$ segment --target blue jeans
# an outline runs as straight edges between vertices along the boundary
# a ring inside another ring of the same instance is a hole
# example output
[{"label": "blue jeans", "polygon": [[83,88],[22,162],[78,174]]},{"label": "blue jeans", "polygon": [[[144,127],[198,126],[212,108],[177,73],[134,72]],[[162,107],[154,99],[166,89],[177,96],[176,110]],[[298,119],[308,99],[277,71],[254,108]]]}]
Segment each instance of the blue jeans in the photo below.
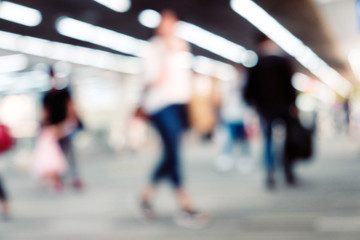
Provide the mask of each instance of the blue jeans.
[{"label": "blue jeans", "polygon": [[158,165],[153,172],[151,179],[152,184],[157,184],[160,180],[165,179],[169,180],[175,188],[181,188],[182,184],[183,184],[181,170],[179,153],[182,134],[186,127],[186,106],[178,104],[179,105],[172,105],[168,106],[156,113],[150,117],[151,121],[158,132],[160,136],[162,143],[162,157]]},{"label": "blue jeans", "polygon": [[242,153],[246,155],[250,154],[248,143],[246,138],[245,127],[243,122],[229,122],[225,123],[226,127],[227,127],[228,133],[228,137],[226,143],[224,147],[223,153],[227,155],[231,155],[233,152],[234,145],[238,140],[242,145]]},{"label": "blue jeans", "polygon": [[[285,123],[286,137],[288,134],[289,120],[290,116],[287,114],[281,114],[277,117],[262,117],[261,121],[263,134],[264,138],[264,163],[267,174],[273,174],[275,170],[276,166],[276,160],[274,155],[273,136],[273,132],[272,125],[275,120],[281,120]],[[292,161],[286,157],[284,153],[282,153],[282,162],[284,169],[284,173],[287,178],[292,177],[293,173],[292,172],[293,165],[293,161]]]},{"label": "blue jeans", "polygon": [[273,151],[272,126],[273,119],[269,119],[263,118],[261,124],[262,122],[262,128],[264,139],[264,163],[267,174],[272,174],[275,170],[275,159]]}]

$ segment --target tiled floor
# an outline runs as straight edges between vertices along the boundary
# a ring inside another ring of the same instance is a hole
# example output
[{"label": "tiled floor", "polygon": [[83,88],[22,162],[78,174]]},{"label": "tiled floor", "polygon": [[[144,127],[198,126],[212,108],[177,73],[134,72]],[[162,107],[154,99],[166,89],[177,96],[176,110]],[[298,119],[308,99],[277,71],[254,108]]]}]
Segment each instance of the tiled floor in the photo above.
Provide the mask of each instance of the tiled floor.
[{"label": "tiled floor", "polygon": [[326,240],[339,239],[343,240],[360,238],[360,143],[345,137],[319,140],[316,154],[311,162],[302,164],[297,167],[302,184],[296,188],[290,189],[284,185],[280,173],[276,190],[271,192],[265,190],[262,182],[263,178],[258,158],[260,148],[254,147],[254,151],[256,167],[250,174],[241,174],[236,169],[227,173],[219,173],[214,167],[214,158],[217,154],[217,147],[210,144],[197,145],[189,144],[185,152],[186,181],[198,207],[209,212],[214,219],[206,228],[194,230],[177,226],[173,220],[177,213],[176,204],[170,188],[166,185],[161,186],[154,203],[158,213],[158,220],[151,222],[144,221],[139,213],[137,204],[139,192],[145,182],[149,169],[156,159],[156,151],[144,151],[135,155],[125,154],[118,156],[108,151],[88,151],[79,153],[83,174],[88,186],[84,192],[78,193],[69,188],[61,195],[43,191],[28,174],[14,170],[11,165],[5,175],[6,183],[11,194],[13,216],[10,221],[0,222],[0,239],[18,240],[47,239],[98,239],[102,240],[113,239],[187,239],[241,239],[248,240],[269,239],[292,240],[303,239]]}]

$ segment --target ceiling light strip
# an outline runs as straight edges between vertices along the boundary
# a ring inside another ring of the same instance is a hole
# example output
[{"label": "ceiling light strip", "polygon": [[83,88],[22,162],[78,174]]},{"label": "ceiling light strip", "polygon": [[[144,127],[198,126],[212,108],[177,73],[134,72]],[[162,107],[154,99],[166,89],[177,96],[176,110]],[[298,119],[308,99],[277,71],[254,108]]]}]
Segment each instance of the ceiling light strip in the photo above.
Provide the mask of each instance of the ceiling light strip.
[{"label": "ceiling light strip", "polygon": [[251,67],[257,64],[257,57],[256,53],[230,41],[220,36],[210,32],[193,24],[181,21],[179,24],[176,34],[181,38],[195,45],[207,50],[220,56],[224,58],[244,65],[244,66]]},{"label": "ceiling light strip", "polygon": [[141,72],[141,66],[140,59],[136,57],[129,57],[98,50],[52,41],[11,33],[3,31],[0,31],[0,48],[12,51],[19,52],[41,57],[57,60],[65,61],[77,64],[84,65],[107,70],[132,74],[137,74]]},{"label": "ceiling light strip", "polygon": [[96,2],[114,11],[119,12],[125,12],[129,10],[131,6],[131,1],[129,0],[93,0]]},{"label": "ceiling light strip", "polygon": [[0,1],[0,18],[9,21],[17,23],[23,25],[27,26],[32,27],[39,25],[42,19],[42,15],[41,14],[38,10],[21,5],[6,1]]},{"label": "ceiling light strip", "polygon": [[68,37],[87,42],[98,45],[103,46],[116,51],[137,56],[140,56],[143,52],[144,47],[146,47],[147,43],[146,41],[140,40],[127,35],[123,34],[107,29],[90,24],[82,21],[67,17],[62,17],[57,20],[56,27],[57,31],[61,34]]},{"label": "ceiling light strip", "polygon": [[0,56],[0,73],[5,73],[21,71],[25,69],[28,65],[29,61],[27,57],[23,54],[14,54],[12,55]]}]

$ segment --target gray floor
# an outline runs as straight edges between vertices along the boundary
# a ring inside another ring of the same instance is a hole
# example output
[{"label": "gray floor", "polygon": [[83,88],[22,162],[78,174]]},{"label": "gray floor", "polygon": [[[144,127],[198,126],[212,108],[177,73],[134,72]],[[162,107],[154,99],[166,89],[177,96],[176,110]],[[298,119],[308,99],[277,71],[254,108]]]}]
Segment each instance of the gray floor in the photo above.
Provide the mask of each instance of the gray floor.
[{"label": "gray floor", "polygon": [[[127,153],[116,155],[99,147],[81,150],[79,158],[87,187],[84,192],[79,193],[69,188],[61,195],[43,191],[35,181],[24,172],[15,171],[11,166],[5,174],[6,183],[11,195],[13,215],[10,221],[0,222],[0,239],[28,240],[37,239],[170,239],[284,239],[288,240],[307,239],[355,239],[360,239],[360,147],[356,140],[342,136],[319,140],[313,161],[298,166],[298,172],[301,179],[301,185],[293,189],[286,187],[279,173],[277,190],[270,193],[263,188],[263,175],[256,157],[256,169],[249,174],[241,174],[236,169],[227,173],[219,173],[214,167],[213,161],[217,153],[217,146],[210,144],[196,145],[188,143],[185,153],[185,165],[187,182],[197,207],[212,214],[213,220],[206,228],[194,230],[178,226],[173,220],[178,211],[170,188],[166,185],[160,187],[155,201],[158,217],[157,221],[147,222],[142,219],[137,206],[138,194],[144,183],[150,167],[156,159],[157,151],[145,150],[134,155]],[[255,155],[259,155],[258,147],[254,147]]]}]

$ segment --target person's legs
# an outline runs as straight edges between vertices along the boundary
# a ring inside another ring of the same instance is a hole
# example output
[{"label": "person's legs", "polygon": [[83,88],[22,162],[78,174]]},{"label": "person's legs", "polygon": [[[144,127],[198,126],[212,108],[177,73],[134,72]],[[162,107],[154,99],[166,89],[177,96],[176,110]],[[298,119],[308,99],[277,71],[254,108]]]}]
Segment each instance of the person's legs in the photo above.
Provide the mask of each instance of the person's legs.
[{"label": "person's legs", "polygon": [[79,176],[78,171],[78,167],[75,159],[75,155],[72,143],[72,139],[69,137],[65,137],[58,140],[59,144],[65,156],[68,163],[69,168],[68,169],[68,173],[72,181],[74,188],[79,189],[79,190],[83,188],[83,182]]},{"label": "person's legs", "polygon": [[227,131],[227,138],[224,145],[223,150],[223,154],[227,156],[231,156],[233,153],[234,144],[235,140],[235,128],[233,124],[228,122],[224,124],[226,125],[225,126]]},{"label": "person's legs", "polygon": [[216,160],[216,165],[219,171],[229,171],[233,167],[234,161],[233,151],[234,147],[235,139],[235,132],[233,124],[229,122],[224,122],[224,126],[226,130],[226,138],[223,145],[221,154]]},{"label": "person's legs", "polygon": [[248,157],[250,156],[250,148],[248,142],[248,140],[246,134],[244,122],[238,122],[236,125],[236,139],[240,140],[241,146],[242,155]]},{"label": "person's legs", "polygon": [[3,185],[1,178],[0,179],[0,197],[1,211],[4,215],[8,215],[9,211],[8,200],[8,198]]},{"label": "person's legs", "polygon": [[290,159],[286,159],[285,157],[283,164],[284,172],[285,179],[287,184],[290,185],[295,185],[296,183],[296,179],[294,173],[294,161]]},{"label": "person's legs", "polygon": [[61,176],[57,173],[48,173],[44,178],[44,179],[46,182],[48,188],[54,190],[56,192],[60,192],[62,191],[64,186]]},{"label": "person's legs", "polygon": [[184,188],[180,187],[181,188],[176,189],[176,193],[179,204],[181,209],[185,211],[192,211],[193,209],[193,208],[190,195],[188,194]]},{"label": "person's legs", "polygon": [[240,142],[241,149],[241,154],[238,160],[238,170],[243,173],[245,174],[250,173],[253,167],[253,163],[251,157],[251,153],[249,144],[245,131],[245,127],[244,122],[240,121],[236,124],[236,138],[234,138]]},{"label": "person's legs", "polygon": [[272,121],[273,120],[264,118],[263,120],[262,118],[262,127],[264,138],[264,162],[266,174],[266,181],[267,187],[271,188],[274,187],[275,181],[274,175],[275,171],[275,160],[273,154],[272,130]]},{"label": "person's legs", "polygon": [[200,228],[206,225],[211,220],[211,216],[208,214],[204,212],[198,211],[193,207],[190,196],[185,190],[185,189],[181,187],[176,190],[176,193],[181,210],[181,211],[178,216],[177,215],[174,219],[177,224],[185,227],[196,228]]},{"label": "person's legs", "polygon": [[[142,196],[142,200],[143,206],[148,206],[152,198],[154,193],[155,187],[160,180],[167,178],[172,184],[176,189],[181,189],[182,184],[182,180],[180,168],[179,156],[179,152],[181,136],[183,130],[183,126],[181,120],[179,116],[179,112],[175,106],[169,106],[151,117],[152,122],[154,126],[158,131],[161,139],[162,145],[162,158],[159,163],[156,167],[152,174],[151,179],[151,183],[143,191]],[[187,202],[186,198],[184,194],[178,194],[180,204]]]},{"label": "person's legs", "polygon": [[185,189],[183,185],[181,170],[179,153],[181,137],[185,125],[181,120],[181,113],[182,115],[181,106],[173,105],[163,110],[163,111],[152,117],[153,124],[159,132],[162,141],[163,151],[163,156],[162,160],[154,172],[151,179],[151,184],[145,188],[142,194],[141,204],[143,212],[147,218],[153,218],[155,215],[151,207],[150,202],[154,193],[155,187],[159,180],[165,178],[169,180],[175,189],[177,199],[183,216],[175,221],[180,220],[179,223],[185,223],[193,226],[201,224],[202,225],[206,224],[210,219],[209,215],[194,210],[189,193]]},{"label": "person's legs", "polygon": [[154,127],[158,132],[161,140],[162,148],[162,155],[159,163],[152,172],[150,182],[142,191],[141,196],[141,201],[142,209],[145,214],[148,218],[153,218],[154,214],[151,208],[150,203],[152,199],[154,194],[155,188],[158,182],[166,173],[166,161],[167,149],[165,146],[166,141],[164,139],[165,134],[166,130],[164,130],[163,123],[166,114],[165,109],[150,117],[152,123]]},{"label": "person's legs", "polygon": [[286,142],[289,134],[290,120],[290,116],[289,118],[288,116],[284,118],[286,126],[286,137],[284,150],[283,155],[283,168],[285,180],[286,181],[288,185],[294,185],[298,182],[296,182],[296,178],[294,172],[294,168],[295,160],[290,158],[287,153],[286,146]]},{"label": "person's legs", "polygon": [[163,152],[162,159],[159,164],[156,168],[152,176],[152,181],[153,185],[156,185],[158,181],[164,178],[168,178],[175,187],[181,186],[181,182],[180,165],[179,158],[180,142],[183,129],[181,123],[178,112],[176,106],[170,106],[157,115],[153,119],[154,125],[158,131],[162,142],[162,146]]}]

